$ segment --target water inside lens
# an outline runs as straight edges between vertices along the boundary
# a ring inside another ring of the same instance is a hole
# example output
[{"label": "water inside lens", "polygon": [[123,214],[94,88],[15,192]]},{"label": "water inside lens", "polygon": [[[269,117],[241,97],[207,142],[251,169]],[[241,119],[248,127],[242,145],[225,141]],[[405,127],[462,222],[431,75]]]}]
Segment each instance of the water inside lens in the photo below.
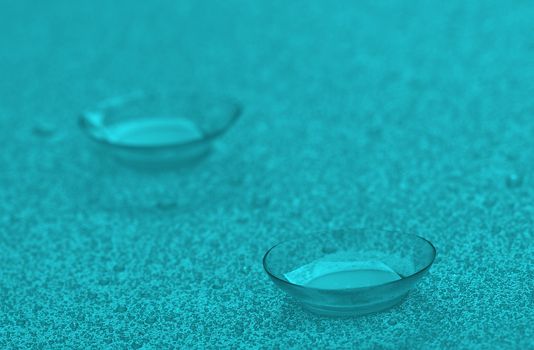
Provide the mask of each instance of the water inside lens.
[{"label": "water inside lens", "polygon": [[305,286],[321,289],[344,289],[368,287],[382,284],[402,279],[399,275],[394,272],[379,270],[357,269],[359,270],[337,271],[339,272],[328,273],[317,277],[308,282]]},{"label": "water inside lens", "polygon": [[319,289],[345,289],[367,287],[379,285],[390,282],[400,280],[401,276],[388,266],[380,261],[317,261],[304,265],[284,275],[288,281],[296,284]]},{"label": "water inside lens", "polygon": [[116,124],[109,125],[106,131],[108,141],[118,144],[130,146],[162,146],[188,143],[202,138],[203,134],[196,124],[189,120],[183,118],[157,117],[151,118],[150,117],[124,121]]}]

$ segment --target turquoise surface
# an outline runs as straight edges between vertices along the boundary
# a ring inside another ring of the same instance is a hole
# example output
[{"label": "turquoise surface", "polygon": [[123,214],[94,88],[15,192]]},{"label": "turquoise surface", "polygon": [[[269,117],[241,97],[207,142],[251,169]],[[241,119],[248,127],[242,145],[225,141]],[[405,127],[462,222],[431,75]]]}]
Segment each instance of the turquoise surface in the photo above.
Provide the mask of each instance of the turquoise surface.
[{"label": "turquoise surface", "polygon": [[[0,349],[204,348],[534,349],[533,223],[534,211],[534,1],[222,1],[2,1],[0,10]],[[430,273],[403,304],[387,312],[351,319],[327,319],[309,314],[273,286],[262,269],[261,257],[274,243],[328,229],[362,225],[414,232],[434,242],[439,253]],[[196,168],[174,172],[140,172],[116,164],[95,151],[76,125],[80,112],[101,100],[140,87],[210,89],[240,98],[245,108],[242,118],[218,145],[212,156]]]}]

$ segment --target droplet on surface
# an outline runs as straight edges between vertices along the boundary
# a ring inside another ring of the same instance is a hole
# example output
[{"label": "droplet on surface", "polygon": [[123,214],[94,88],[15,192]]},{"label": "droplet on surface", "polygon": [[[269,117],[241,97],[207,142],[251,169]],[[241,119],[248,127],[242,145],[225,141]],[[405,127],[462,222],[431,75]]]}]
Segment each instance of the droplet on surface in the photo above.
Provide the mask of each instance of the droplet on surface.
[{"label": "droplet on surface", "polygon": [[45,138],[49,138],[53,137],[56,133],[56,131],[57,131],[55,126],[51,124],[41,122],[33,126],[32,131],[33,134],[38,137]]},{"label": "droplet on surface", "polygon": [[118,264],[114,266],[113,269],[116,272],[123,272],[125,270],[125,266],[122,264]]},{"label": "droplet on surface", "polygon": [[520,174],[514,173],[507,175],[505,183],[506,183],[507,188],[517,188],[521,186],[523,182],[523,178]]},{"label": "droplet on surface", "polygon": [[115,312],[120,313],[126,312],[127,310],[128,309],[124,306],[118,306],[115,308]]},{"label": "droplet on surface", "polygon": [[175,314],[171,312],[171,313],[166,314],[164,317],[166,321],[170,321],[169,322],[174,320],[176,316]]},{"label": "droplet on surface", "polygon": [[175,200],[168,198],[170,199],[162,199],[158,200],[155,204],[155,207],[160,210],[170,210],[176,208],[177,204]]},{"label": "droplet on surface", "polygon": [[269,206],[271,202],[271,200],[269,197],[263,196],[257,196],[252,199],[252,206],[257,209],[265,208]]},{"label": "droplet on surface", "polygon": [[336,252],[337,250],[335,246],[331,245],[326,245],[322,247],[322,252],[326,254],[331,254]]},{"label": "droplet on surface", "polygon": [[497,200],[497,198],[488,196],[490,197],[488,197],[484,198],[483,203],[483,204],[486,208],[490,208],[494,206],[496,204]]},{"label": "droplet on surface", "polygon": [[237,216],[236,222],[240,224],[245,224],[249,222],[249,218],[246,216],[239,216],[238,218]]},{"label": "droplet on surface", "polygon": [[143,342],[141,341],[137,341],[133,343],[132,344],[132,348],[135,349],[141,349],[139,348],[143,347]]},{"label": "droplet on surface", "polygon": [[145,319],[145,323],[149,324],[153,324],[157,321],[157,317],[153,315],[150,316]]},{"label": "droplet on surface", "polygon": [[217,278],[215,278],[212,284],[212,288],[215,289],[222,289],[223,287],[223,281],[221,279]]},{"label": "droplet on surface", "polygon": [[397,319],[393,318],[391,318],[388,320],[388,324],[392,326],[395,326],[397,323],[398,322]]},{"label": "droplet on surface", "polygon": [[111,283],[111,280],[108,278],[102,278],[99,280],[99,284],[103,286],[107,285]]}]

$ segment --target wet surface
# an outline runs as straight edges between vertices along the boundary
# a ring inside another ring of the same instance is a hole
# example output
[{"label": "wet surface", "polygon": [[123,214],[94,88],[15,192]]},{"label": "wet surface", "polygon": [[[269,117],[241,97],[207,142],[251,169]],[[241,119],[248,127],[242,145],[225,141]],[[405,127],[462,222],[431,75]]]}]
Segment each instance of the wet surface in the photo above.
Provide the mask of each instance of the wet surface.
[{"label": "wet surface", "polygon": [[[153,348],[244,346],[335,348],[532,348],[532,255],[534,128],[532,86],[534,79],[532,33],[533,4],[529,2],[399,2],[385,6],[371,2],[266,2],[226,1],[89,2],[85,3],[10,1],[0,11],[2,50],[0,57],[0,251],[0,348],[98,347]],[[330,319],[308,314],[274,287],[262,271],[261,257],[273,243],[330,228],[365,225],[419,232],[434,243],[440,253],[430,273],[404,303],[387,312],[354,319]],[[108,162],[94,151],[76,125],[79,112],[99,101],[136,87],[172,87],[176,85],[221,91],[241,99],[247,111],[204,163],[186,171],[142,173]]]}]

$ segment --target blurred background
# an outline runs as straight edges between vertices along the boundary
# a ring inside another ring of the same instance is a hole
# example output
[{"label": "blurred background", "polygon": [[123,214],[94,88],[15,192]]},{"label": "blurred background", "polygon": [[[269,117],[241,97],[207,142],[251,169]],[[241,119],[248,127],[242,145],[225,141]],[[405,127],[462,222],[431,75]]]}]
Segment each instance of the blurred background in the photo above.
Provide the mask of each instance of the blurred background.
[{"label": "blurred background", "polygon": [[[533,186],[532,169],[534,120],[534,3],[528,1],[222,1],[0,1],[0,337],[1,348],[239,348],[482,348],[525,349],[533,347]],[[276,242],[328,229],[364,225],[418,233],[435,243],[439,254],[431,273],[405,303],[388,312],[349,320],[327,319],[307,314],[269,282],[260,265],[264,252]],[[206,161],[189,171],[141,173],[106,160],[93,151],[77,124],[81,112],[102,100],[138,88],[217,90],[240,99],[245,113]]]}]

